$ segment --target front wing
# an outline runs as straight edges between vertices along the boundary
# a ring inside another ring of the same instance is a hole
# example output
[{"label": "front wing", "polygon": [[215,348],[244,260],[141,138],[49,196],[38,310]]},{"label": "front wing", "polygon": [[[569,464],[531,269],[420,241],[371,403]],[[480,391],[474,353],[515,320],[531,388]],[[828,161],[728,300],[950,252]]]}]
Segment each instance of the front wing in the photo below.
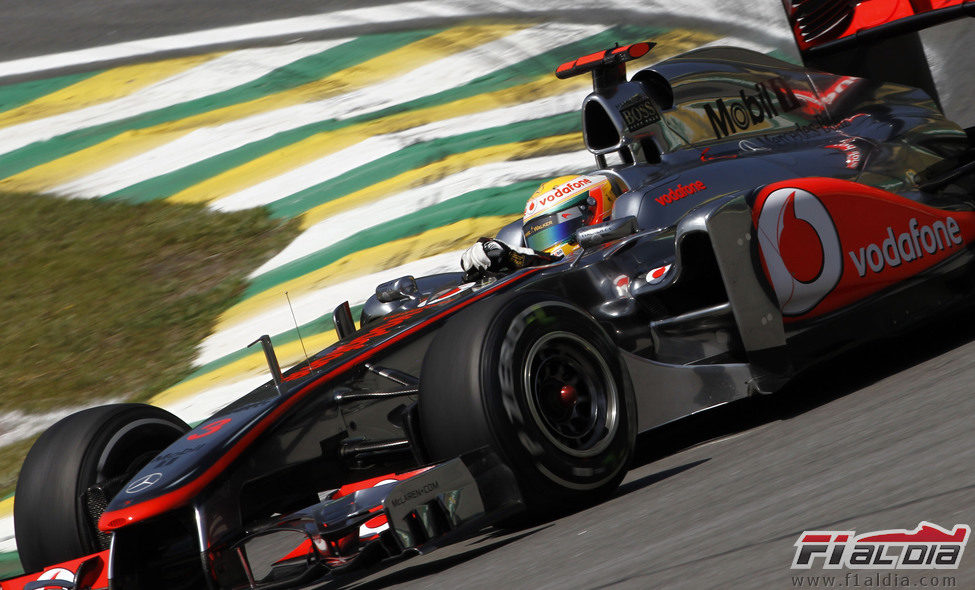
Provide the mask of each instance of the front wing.
[{"label": "front wing", "polygon": [[[307,583],[374,565],[382,560],[426,552],[474,533],[485,525],[520,511],[523,505],[513,473],[490,451],[482,449],[442,463],[403,473],[395,473],[346,485],[323,495],[320,503],[284,516],[247,533],[238,542],[211,550],[206,558],[212,565],[233,563],[242,575],[234,588],[285,588]],[[42,571],[0,581],[0,590],[105,590],[109,589],[110,551],[105,551],[47,567]]]}]

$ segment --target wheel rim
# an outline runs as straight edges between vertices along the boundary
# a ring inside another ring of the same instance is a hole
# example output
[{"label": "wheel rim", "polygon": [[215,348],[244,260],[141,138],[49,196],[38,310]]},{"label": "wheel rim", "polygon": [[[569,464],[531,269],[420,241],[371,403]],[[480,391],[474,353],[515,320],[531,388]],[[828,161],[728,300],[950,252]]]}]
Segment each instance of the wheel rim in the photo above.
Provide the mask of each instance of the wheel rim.
[{"label": "wheel rim", "polygon": [[558,331],[545,334],[533,344],[527,353],[523,371],[523,384],[529,410],[534,421],[547,440],[562,452],[575,457],[591,457],[603,451],[612,443],[618,428],[619,414],[619,394],[610,369],[600,353],[588,342],[573,333]]},{"label": "wheel rim", "polygon": [[115,484],[109,490],[112,496],[119,491],[115,486],[120,486],[133,476],[163,449],[181,436],[185,432],[178,425],[157,418],[149,418],[134,421],[120,428],[106,444],[97,461],[95,474],[98,485]]}]

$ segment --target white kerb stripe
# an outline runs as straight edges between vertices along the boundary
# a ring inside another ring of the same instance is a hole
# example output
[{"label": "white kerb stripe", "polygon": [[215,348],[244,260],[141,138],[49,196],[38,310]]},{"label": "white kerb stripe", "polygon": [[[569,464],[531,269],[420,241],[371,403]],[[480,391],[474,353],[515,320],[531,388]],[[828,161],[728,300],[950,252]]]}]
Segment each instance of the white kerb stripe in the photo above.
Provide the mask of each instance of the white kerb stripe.
[{"label": "white kerb stripe", "polygon": [[[392,196],[383,201],[333,217],[305,231],[277,257],[265,266],[267,270],[318,251],[326,246],[339,240],[333,233],[346,237],[359,230],[378,225],[395,223],[396,217],[473,190],[512,183],[528,179],[545,178],[593,168],[592,157],[587,151],[481,166],[453,175],[439,182]],[[203,364],[215,360],[240,348],[245,339],[254,335],[259,329],[268,334],[289,329],[291,318],[289,310],[283,298],[281,304],[271,309],[260,310],[208,337],[201,346],[197,362]],[[343,299],[355,300],[353,293],[363,293],[362,300],[371,293],[376,284],[391,277],[418,273],[407,265],[398,269],[399,275],[391,269],[356,279],[353,287],[351,281],[335,286],[335,305]],[[326,294],[317,289],[312,297],[305,292],[297,296],[292,296],[299,323],[306,323],[321,315],[323,306],[334,305]],[[452,253],[450,258],[444,260],[442,272],[459,270],[459,254]],[[425,260],[441,259],[437,256]]]},{"label": "white kerb stripe", "polygon": [[7,516],[0,519],[0,553],[11,553],[16,551],[16,543],[14,533],[14,524],[12,516]]},{"label": "white kerb stripe", "polygon": [[248,371],[235,376],[231,382],[219,382],[197,394],[168,403],[162,407],[175,414],[185,421],[191,423],[206,419],[219,410],[260,386],[271,380],[267,367],[252,372]]},{"label": "white kerb stripe", "polygon": [[[255,277],[333,245],[365,229],[385,224],[394,224],[397,218],[446,201],[475,190],[507,185],[531,179],[544,179],[591,168],[594,164],[592,155],[585,151],[571,152],[521,160],[496,162],[467,169],[432,183],[398,193],[381,200],[334,215],[305,230],[282,251],[252,273],[251,277]],[[530,196],[529,192],[525,197],[525,202]]]},{"label": "white kerb stripe", "polygon": [[[324,310],[330,310],[343,301],[348,300],[352,306],[360,304],[373,294],[378,284],[396,277],[406,275],[422,276],[436,273],[461,271],[459,263],[462,249],[409,262],[398,267],[364,275],[317,289],[290,294],[296,318],[299,324],[305,324],[322,316]],[[294,329],[294,320],[282,291],[280,303],[269,307],[246,319],[213,334],[203,341],[198,350],[197,365],[208,363],[241,349],[261,334],[279,334]]]},{"label": "white kerb stripe", "polygon": [[23,58],[0,63],[0,78],[150,55],[168,51],[211,47],[223,44],[238,43],[291,35],[326,32],[343,28],[381,23],[391,23],[428,18],[459,17],[470,13],[465,9],[460,9],[451,2],[438,2],[420,1],[353,9],[309,16],[296,17],[243,25],[239,25],[133,41],[42,56]]},{"label": "white kerb stripe", "polygon": [[269,204],[332,179],[338,178],[356,168],[392,154],[411,145],[536,119],[577,110],[588,90],[581,90],[526,103],[438,121],[403,131],[369,138],[359,143],[210,203],[211,208],[223,211],[235,211]]},{"label": "white kerb stripe", "polygon": [[226,91],[256,79],[274,70],[308,56],[319,53],[348,41],[348,39],[303,43],[278,47],[240,50],[219,57],[139,90],[127,96],[88,107],[7,127],[0,134],[0,153],[11,151],[38,141],[42,141],[70,132],[127,118]]},{"label": "white kerb stripe", "polygon": [[[221,44],[246,42],[284,36],[327,32],[341,28],[368,25],[378,23],[389,24],[434,18],[463,18],[473,16],[510,16],[548,14],[552,16],[592,5],[562,0],[535,0],[527,4],[523,0],[425,0],[353,9],[309,16],[296,17],[153,38],[67,52],[0,62],[0,78],[150,55],[167,51],[210,47]],[[780,49],[795,51],[784,12],[777,3],[747,2],[740,0],[688,0],[678,3],[667,0],[647,0],[636,7],[631,0],[602,0],[600,9],[646,18],[651,16],[660,24],[671,20],[698,21],[717,34],[731,32],[734,28],[751,30]]]},{"label": "white kerb stripe", "polygon": [[275,110],[248,117],[223,125],[198,129],[167,144],[84,177],[52,188],[52,192],[68,196],[89,198],[105,195],[154,177],[175,171],[200,161],[295,128],[332,118],[341,119],[388,107],[459,86],[498,69],[514,64],[556,46],[586,37],[605,29],[601,26],[555,25],[545,24],[520,31],[472,49],[438,60],[395,78],[360,90],[323,100]]}]

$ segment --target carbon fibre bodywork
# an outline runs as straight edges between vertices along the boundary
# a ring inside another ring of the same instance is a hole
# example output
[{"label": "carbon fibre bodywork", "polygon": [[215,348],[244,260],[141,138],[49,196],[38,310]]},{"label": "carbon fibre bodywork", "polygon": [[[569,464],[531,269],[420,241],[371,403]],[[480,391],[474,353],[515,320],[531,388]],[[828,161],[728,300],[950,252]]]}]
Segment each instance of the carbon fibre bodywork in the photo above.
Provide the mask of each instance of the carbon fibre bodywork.
[{"label": "carbon fibre bodywork", "polygon": [[[394,507],[388,480],[374,498],[347,499],[328,493],[351,482],[430,467],[416,416],[420,370],[426,350],[441,327],[459,312],[488,298],[518,291],[541,291],[570,301],[593,317],[614,341],[636,391],[636,416],[640,431],[755,393],[774,392],[799,369],[827,355],[968,303],[972,294],[975,233],[975,181],[971,133],[946,120],[925,93],[907,87],[812,71],[743,49],[713,48],[694,51],[665,61],[590,95],[582,107],[585,138],[603,173],[621,189],[610,222],[589,230],[589,245],[555,263],[464,284],[461,272],[409,280],[366,302],[360,329],[214,415],[152,460],[110,503],[98,521],[101,530],[114,532],[109,571],[115,588],[135,588],[168,568],[181,572],[195,568],[210,587],[276,587],[351,565],[370,546],[386,557],[435,545],[439,535],[513,508],[519,500],[498,490],[514,488],[516,479],[493,454],[438,466]],[[240,548],[282,530],[310,543],[298,576],[275,578],[272,572],[285,556],[275,554],[259,578]],[[402,522],[349,552],[330,544],[359,530],[378,506]],[[426,488],[455,499],[440,526],[416,504]],[[166,539],[172,554],[164,559],[138,548],[149,539]],[[498,237],[517,244],[521,228],[516,224],[502,230]],[[625,114],[636,105],[644,109],[637,119]],[[423,522],[410,529],[409,517]]]}]

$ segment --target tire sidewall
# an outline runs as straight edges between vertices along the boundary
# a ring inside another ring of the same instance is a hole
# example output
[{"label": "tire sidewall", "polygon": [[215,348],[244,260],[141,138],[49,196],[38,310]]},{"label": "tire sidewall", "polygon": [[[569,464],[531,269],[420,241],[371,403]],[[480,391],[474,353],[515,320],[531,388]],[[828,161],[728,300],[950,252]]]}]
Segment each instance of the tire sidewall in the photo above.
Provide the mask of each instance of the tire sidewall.
[{"label": "tire sidewall", "polygon": [[[530,503],[562,505],[594,500],[614,489],[625,474],[633,445],[635,429],[634,407],[629,379],[620,363],[615,346],[602,329],[590,316],[570,303],[545,294],[531,293],[515,298],[499,312],[485,338],[480,361],[481,395],[495,445],[518,474],[523,494]],[[571,455],[558,447],[544,432],[537,413],[532,411],[532,401],[524,378],[527,353],[539,339],[555,331],[581,337],[597,352],[606,369],[605,380],[616,400],[615,428],[604,449],[585,457]]]},{"label": "tire sidewall", "polygon": [[[129,453],[134,458],[160,445],[164,447],[189,430],[188,426],[173,414],[154,406],[127,403],[96,407],[73,414],[55,424],[42,435],[28,453],[18,479],[14,509],[15,530],[21,561],[26,571],[36,571],[47,565],[80,557],[103,549],[95,523],[89,518],[83,498],[89,487],[99,482],[100,463],[109,447],[118,444],[123,456]],[[138,449],[140,431],[152,433],[148,437],[153,448]],[[118,433],[132,427],[129,437],[118,438]],[[120,469],[108,465],[108,471]]]}]

